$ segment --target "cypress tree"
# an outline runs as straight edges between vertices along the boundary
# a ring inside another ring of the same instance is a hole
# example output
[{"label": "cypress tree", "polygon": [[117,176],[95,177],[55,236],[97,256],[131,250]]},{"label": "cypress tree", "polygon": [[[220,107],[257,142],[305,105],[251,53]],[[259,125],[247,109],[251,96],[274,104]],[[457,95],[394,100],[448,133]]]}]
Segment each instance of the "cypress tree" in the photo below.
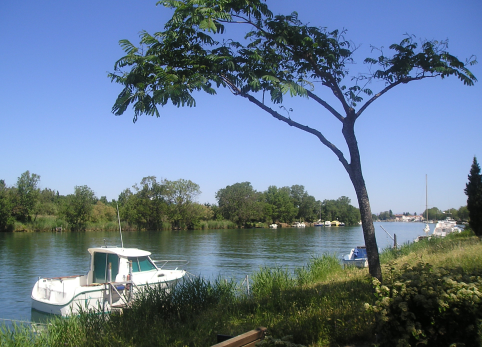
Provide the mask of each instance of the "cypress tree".
[{"label": "cypress tree", "polygon": [[469,224],[472,229],[477,236],[482,237],[482,179],[481,170],[479,165],[475,156],[474,155],[473,163],[471,167],[470,173],[468,176],[468,183],[466,184],[465,193],[468,196],[467,201],[467,207],[469,211]]}]

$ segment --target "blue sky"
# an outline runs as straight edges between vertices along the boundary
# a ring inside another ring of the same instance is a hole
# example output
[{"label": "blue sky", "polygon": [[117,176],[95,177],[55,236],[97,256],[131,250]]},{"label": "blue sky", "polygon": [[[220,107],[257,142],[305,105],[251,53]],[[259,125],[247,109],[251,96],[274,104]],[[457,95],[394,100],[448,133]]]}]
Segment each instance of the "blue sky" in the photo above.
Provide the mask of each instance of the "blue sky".
[{"label": "blue sky", "polygon": [[[215,191],[235,183],[249,181],[256,190],[263,191],[270,185],[283,186],[304,185],[308,193],[321,200],[347,196],[357,205],[353,186],[338,159],[313,136],[284,124],[225,90],[220,90],[217,96],[198,95],[196,108],[177,108],[170,105],[161,109],[161,119],[143,116],[133,125],[131,110],[118,118],[111,113],[111,108],[121,88],[106,77],[123,53],[117,41],[124,38],[138,44],[139,31],[159,32],[172,12],[150,0],[56,1],[7,1],[0,2],[0,101],[0,178],[12,187],[26,169],[41,176],[40,187],[57,190],[64,195],[73,193],[75,185],[88,185],[98,197],[117,198],[119,193],[149,175],[171,180],[188,179],[200,185],[199,202],[215,202]],[[425,80],[397,87],[368,108],[358,122],[356,128],[364,173],[373,213],[384,211],[420,213],[425,209],[425,175],[428,175],[428,206],[444,209],[466,205],[464,190],[474,154],[482,162],[481,82],[469,88],[454,78]],[[427,39],[449,40],[449,51],[461,60],[474,55],[482,58],[482,3],[477,0],[455,2],[442,0],[368,1],[278,1],[267,1],[273,12],[285,14],[297,11],[302,21],[332,29],[347,29],[346,38],[361,46],[357,52],[358,62],[352,69],[364,69],[363,58],[370,55],[370,45],[388,48],[389,44],[401,42],[406,32]],[[330,115],[306,99],[287,100],[285,106],[293,109],[291,117],[304,124],[323,130],[329,139],[344,150],[340,126]],[[482,64],[471,68],[477,78],[482,79]]]}]

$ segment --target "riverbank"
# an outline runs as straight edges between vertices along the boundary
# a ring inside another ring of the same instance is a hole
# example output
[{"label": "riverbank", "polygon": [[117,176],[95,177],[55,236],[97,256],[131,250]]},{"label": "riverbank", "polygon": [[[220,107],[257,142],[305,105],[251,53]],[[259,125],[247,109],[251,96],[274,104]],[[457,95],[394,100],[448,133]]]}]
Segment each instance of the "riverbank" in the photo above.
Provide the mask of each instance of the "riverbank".
[{"label": "riverbank", "polygon": [[[70,232],[70,226],[66,221],[55,216],[38,216],[33,221],[26,223],[22,223],[16,220],[9,232]],[[211,220],[209,221],[200,221],[194,225],[192,230],[216,230],[236,229],[240,228],[234,222],[227,220]],[[92,232],[99,231],[111,231],[116,232],[120,229],[117,221],[100,221],[98,222],[90,222],[86,223],[85,227],[82,231]],[[251,223],[243,228],[247,229],[254,228],[262,228],[269,229],[270,223],[266,222]],[[145,231],[145,230],[125,222],[121,222],[122,230],[127,231]],[[159,227],[159,231],[179,230],[169,222],[165,222]],[[277,223],[277,228],[294,228],[293,223]],[[316,223],[304,222],[305,227],[314,227]],[[345,226],[334,226],[334,228],[342,228]],[[397,221],[386,221],[389,222],[404,223]]]},{"label": "riverbank", "polygon": [[[13,226],[11,232],[69,232],[71,231],[68,224],[64,220],[51,216],[41,216],[34,221],[27,223],[23,223],[16,221]],[[239,227],[233,222],[226,220],[217,220],[215,221],[201,221],[194,226],[193,230],[215,230],[238,229]],[[112,221],[104,222],[91,223],[87,223],[83,231],[91,232],[94,231],[111,231],[116,232],[119,230],[119,226],[117,222]],[[122,230],[127,231],[146,231],[126,222],[121,222]],[[268,229],[270,224],[261,222],[251,224],[243,228],[261,228]],[[159,231],[164,231],[177,230],[171,223],[165,221]],[[277,223],[278,228],[293,228],[293,223]],[[305,227],[314,227],[315,223],[304,222]]]},{"label": "riverbank", "polygon": [[[341,346],[380,343],[375,338],[377,331],[379,340],[382,327],[376,325],[378,314],[375,309],[367,310],[367,306],[378,307],[372,284],[366,269],[341,269],[337,257],[325,256],[312,259],[306,266],[290,271],[283,268],[262,268],[250,277],[250,291],[248,295],[246,284],[219,279],[212,282],[196,276],[168,293],[154,290],[145,293],[132,309],[119,316],[106,317],[99,315],[57,320],[48,326],[48,334],[32,334],[31,330],[18,327],[14,337],[10,337],[3,332],[0,338],[8,343],[9,339],[15,338],[16,342],[27,341],[21,345],[55,346],[66,345],[89,346],[115,346],[120,345],[143,346],[153,345],[172,346],[210,346],[216,342],[216,334],[234,336],[259,326],[267,326],[270,337],[279,338],[290,335],[293,342],[307,346]],[[396,273],[418,265],[422,261],[431,264],[432,269],[457,269],[456,277],[471,274],[482,274],[482,246],[479,240],[465,232],[442,239],[434,239],[405,245],[397,250],[385,250],[381,256],[385,280],[389,283]]]},{"label": "riverbank", "polygon": [[[31,222],[23,223],[16,221],[12,227],[11,232],[71,232],[70,227],[67,222],[54,216],[40,216]],[[82,231],[90,232],[103,231],[119,232],[119,225],[117,221],[103,221],[94,223],[92,222],[87,223]],[[217,221],[202,221],[197,224],[195,230],[229,229],[236,229],[237,225],[231,221],[223,220]],[[121,227],[123,231],[146,231],[126,222],[121,222]],[[160,228],[160,231],[164,231],[177,230],[170,222],[164,222]]]}]

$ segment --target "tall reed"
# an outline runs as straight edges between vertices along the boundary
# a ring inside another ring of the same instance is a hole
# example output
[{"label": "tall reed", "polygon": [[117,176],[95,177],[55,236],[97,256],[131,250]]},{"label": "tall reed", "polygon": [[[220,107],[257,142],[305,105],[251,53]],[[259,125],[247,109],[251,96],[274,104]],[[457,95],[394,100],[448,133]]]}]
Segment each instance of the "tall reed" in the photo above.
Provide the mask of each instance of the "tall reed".
[{"label": "tall reed", "polygon": [[208,221],[201,221],[200,224],[200,229],[204,230],[211,229],[236,229],[237,225],[231,221],[225,220],[217,221],[219,220],[212,220]]}]

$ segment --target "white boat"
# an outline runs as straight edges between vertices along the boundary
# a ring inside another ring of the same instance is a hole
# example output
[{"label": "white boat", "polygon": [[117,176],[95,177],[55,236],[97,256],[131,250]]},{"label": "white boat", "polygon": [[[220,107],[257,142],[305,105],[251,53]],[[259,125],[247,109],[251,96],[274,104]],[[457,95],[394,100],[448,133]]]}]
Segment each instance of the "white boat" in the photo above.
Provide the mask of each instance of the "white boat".
[{"label": "white boat", "polygon": [[329,221],[325,221],[324,224],[325,227],[330,227],[331,226],[331,222]]},{"label": "white boat", "polygon": [[357,246],[350,251],[350,254],[344,256],[343,261],[344,266],[354,266],[362,268],[368,267],[368,261],[366,247],[364,246]]},{"label": "white boat", "polygon": [[67,316],[89,310],[100,310],[104,312],[109,312],[114,309],[127,305],[129,301],[135,299],[136,292],[143,287],[159,285],[163,287],[174,284],[185,276],[186,271],[177,268],[173,270],[163,269],[166,264],[176,262],[185,265],[188,261],[155,261],[150,258],[150,252],[134,248],[112,247],[88,248],[91,257],[90,268],[86,275],[67,276],[48,278],[39,278],[33,287],[31,295],[32,301],[32,308],[39,311],[58,315]]},{"label": "white boat", "polygon": [[444,237],[450,233],[457,232],[461,232],[461,229],[456,226],[456,221],[449,217],[448,217],[444,220],[438,221],[433,232],[432,236],[437,236]]},{"label": "white boat", "polygon": [[293,227],[300,228],[305,228],[306,226],[304,222],[295,222],[293,225]]},{"label": "white boat", "polygon": [[423,229],[426,234],[428,234],[430,231],[430,227],[428,223],[426,224],[425,225],[424,229]]},{"label": "white boat", "polygon": [[270,223],[269,228],[273,229],[277,229],[277,224],[273,224],[275,223],[271,224]]}]

